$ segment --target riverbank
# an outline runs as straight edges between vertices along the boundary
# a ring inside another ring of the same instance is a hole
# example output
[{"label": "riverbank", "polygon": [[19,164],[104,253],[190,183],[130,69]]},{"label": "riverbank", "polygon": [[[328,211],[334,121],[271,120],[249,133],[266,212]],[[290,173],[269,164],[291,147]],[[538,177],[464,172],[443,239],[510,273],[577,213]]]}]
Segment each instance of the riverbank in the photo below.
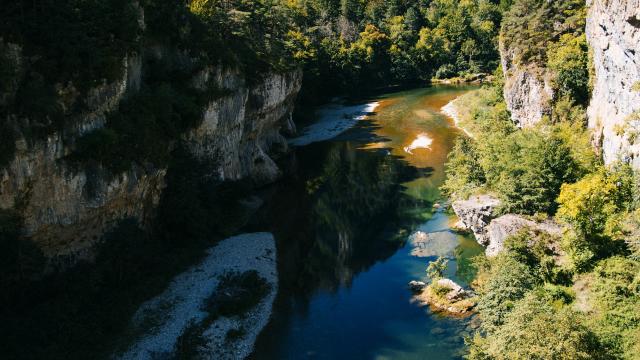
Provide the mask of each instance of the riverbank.
[{"label": "riverbank", "polygon": [[221,316],[210,322],[197,338],[203,341],[197,342],[195,351],[206,357],[215,354],[217,359],[244,359],[252,352],[257,336],[269,321],[278,287],[278,279],[276,263],[276,249],[274,237],[269,233],[252,233],[228,238],[209,250],[207,256],[202,262],[176,277],[163,293],[143,304],[133,317],[130,334],[135,339],[126,351],[113,357],[123,359],[150,359],[174,354],[180,337],[196,324],[203,323],[210,315],[204,305],[213,297],[222,276],[231,273],[241,273],[254,270],[269,284],[270,291],[257,305],[244,314],[229,317]]},{"label": "riverbank", "polygon": [[322,141],[329,140],[341,134],[354,126],[358,121],[366,118],[367,116],[372,115],[380,104],[378,101],[349,106],[338,103],[329,104],[320,108],[317,114],[317,121],[303,129],[301,135],[289,141],[290,144],[296,146],[303,146]]},{"label": "riverbank", "polygon": [[461,123],[462,121],[462,116],[459,108],[463,95],[451,101],[444,106],[441,110],[442,113],[449,117],[453,119],[455,126],[464,132],[468,136],[471,138],[474,138],[474,135],[470,131],[463,127]]}]

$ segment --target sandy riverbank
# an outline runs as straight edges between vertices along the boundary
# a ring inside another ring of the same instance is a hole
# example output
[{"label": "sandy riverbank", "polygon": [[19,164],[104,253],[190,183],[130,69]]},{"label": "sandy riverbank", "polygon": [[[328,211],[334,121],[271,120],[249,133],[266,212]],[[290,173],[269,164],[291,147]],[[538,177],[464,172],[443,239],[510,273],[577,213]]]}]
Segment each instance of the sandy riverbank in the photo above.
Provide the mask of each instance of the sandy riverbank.
[{"label": "sandy riverbank", "polygon": [[[208,255],[202,262],[176,277],[164,292],[141,306],[132,319],[132,333],[141,334],[125,352],[113,357],[121,359],[148,359],[163,358],[174,351],[177,339],[192,322],[198,323],[204,320],[208,313],[203,309],[203,305],[216,289],[221,275],[233,271],[241,272],[255,270],[271,284],[271,291],[258,305],[242,316],[222,317],[213,322],[202,334],[207,343],[202,356],[221,360],[228,359],[244,359],[251,353],[258,334],[268,323],[277,291],[278,281],[276,262],[276,249],[274,237],[269,233],[255,233],[236,236],[225,240],[208,250]],[[239,337],[229,340],[226,334],[231,330],[240,330],[244,333]]]},{"label": "sandy riverbank", "polygon": [[330,104],[320,108],[317,113],[318,117],[318,121],[308,126],[302,131],[300,136],[290,140],[289,143],[295,146],[304,146],[313,143],[332,139],[354,126],[360,120],[362,120],[374,112],[379,105],[379,102],[372,102],[351,106],[347,106],[340,104]]},{"label": "sandy riverbank", "polygon": [[460,125],[461,119],[460,113],[458,108],[461,97],[459,97],[446,104],[440,111],[447,116],[453,119],[455,126],[462,130],[468,137],[474,138],[473,134]]}]

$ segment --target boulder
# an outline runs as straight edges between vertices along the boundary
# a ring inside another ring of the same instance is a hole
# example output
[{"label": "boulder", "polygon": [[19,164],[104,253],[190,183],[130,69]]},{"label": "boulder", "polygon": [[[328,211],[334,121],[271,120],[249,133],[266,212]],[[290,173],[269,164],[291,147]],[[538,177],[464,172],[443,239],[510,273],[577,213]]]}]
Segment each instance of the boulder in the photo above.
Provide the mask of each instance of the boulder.
[{"label": "boulder", "polygon": [[487,245],[489,241],[487,233],[487,227],[495,215],[496,208],[500,205],[500,200],[490,195],[477,195],[465,200],[452,202],[452,208],[460,220],[456,226],[463,229],[471,231],[475,236],[476,240],[483,245]]},{"label": "boulder", "polygon": [[459,285],[453,281],[449,279],[441,279],[436,282],[438,286],[445,287],[451,290],[446,294],[446,298],[451,301],[456,300],[461,300],[467,297],[466,291]]},{"label": "boulder", "polygon": [[533,233],[538,233],[542,232],[557,236],[562,236],[562,227],[551,220],[547,220],[542,222],[537,222],[518,215],[509,214],[497,218],[491,221],[486,230],[487,245],[486,254],[489,258],[495,256],[501,252],[504,248],[504,241],[510,236],[514,235],[523,229],[527,228]]}]

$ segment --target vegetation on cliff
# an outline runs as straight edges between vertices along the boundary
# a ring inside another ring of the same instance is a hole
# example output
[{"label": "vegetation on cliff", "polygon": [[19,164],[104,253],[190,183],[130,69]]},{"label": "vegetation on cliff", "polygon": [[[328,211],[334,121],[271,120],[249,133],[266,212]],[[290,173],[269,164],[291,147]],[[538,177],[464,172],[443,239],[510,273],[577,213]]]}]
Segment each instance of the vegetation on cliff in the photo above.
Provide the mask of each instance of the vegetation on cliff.
[{"label": "vegetation on cliff", "polygon": [[586,107],[590,96],[588,54],[584,33],[585,4],[577,1],[555,2],[532,0],[516,0],[504,17],[501,36],[506,50],[515,53],[516,65],[533,71],[543,69],[551,74],[555,95],[551,114],[534,127],[515,129],[502,99],[502,86],[499,82],[461,99],[457,104],[462,109],[460,122],[474,137],[460,139],[451,153],[447,169],[448,179],[443,189],[454,197],[465,197],[476,192],[492,192],[503,200],[502,212],[555,217],[566,229],[561,241],[536,237],[522,232],[506,240],[504,251],[492,258],[477,259],[478,275],[474,285],[479,294],[478,311],[483,322],[481,331],[469,340],[469,359],[554,358],[581,359],[636,359],[640,301],[638,262],[638,176],[627,164],[618,164],[605,167],[591,146],[586,126]]}]

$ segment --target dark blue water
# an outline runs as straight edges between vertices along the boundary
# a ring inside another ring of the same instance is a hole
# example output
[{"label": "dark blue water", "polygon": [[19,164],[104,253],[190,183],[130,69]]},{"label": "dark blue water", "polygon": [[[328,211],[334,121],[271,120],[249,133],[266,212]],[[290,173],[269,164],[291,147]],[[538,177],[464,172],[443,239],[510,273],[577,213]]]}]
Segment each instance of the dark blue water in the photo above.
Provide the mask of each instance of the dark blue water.
[{"label": "dark blue water", "polygon": [[[278,242],[280,290],[271,322],[260,336],[252,357],[258,359],[457,359],[464,353],[463,336],[469,334],[469,319],[447,318],[412,302],[412,295],[407,286],[410,280],[427,280],[425,270],[429,262],[441,254],[450,258],[447,276],[463,284],[470,279],[469,258],[482,250],[472,239],[450,232],[451,217],[433,206],[441,200],[437,187],[442,183],[444,161],[459,131],[451,126],[451,121],[438,112],[442,106],[468,89],[455,87],[440,87],[386,95],[374,116],[361,122],[358,127],[337,139],[297,149],[290,163],[288,180],[269,190],[270,199],[262,217],[270,224]],[[418,230],[430,235],[422,257],[412,255],[413,246],[410,239]],[[419,135],[432,138],[433,146],[408,153],[401,151]]]}]

